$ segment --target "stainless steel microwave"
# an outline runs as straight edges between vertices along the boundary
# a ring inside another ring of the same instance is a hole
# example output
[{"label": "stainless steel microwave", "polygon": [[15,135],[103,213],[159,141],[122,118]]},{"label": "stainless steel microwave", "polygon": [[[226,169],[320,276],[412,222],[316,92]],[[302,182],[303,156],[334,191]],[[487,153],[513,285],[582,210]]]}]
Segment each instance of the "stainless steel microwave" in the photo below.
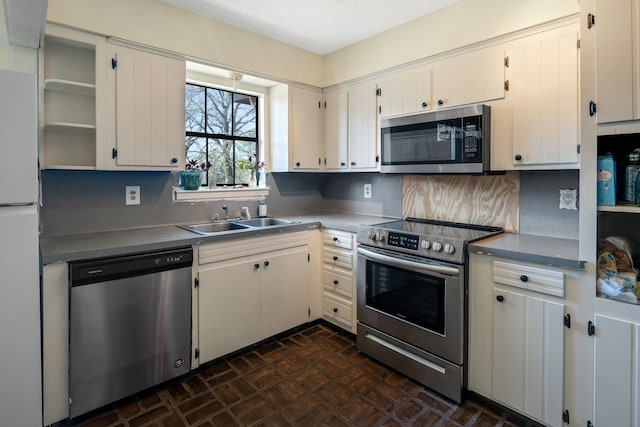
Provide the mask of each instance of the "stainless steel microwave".
[{"label": "stainless steel microwave", "polygon": [[449,174],[482,173],[490,171],[490,107],[486,105],[473,105],[468,106],[381,120],[381,173],[430,174]]}]

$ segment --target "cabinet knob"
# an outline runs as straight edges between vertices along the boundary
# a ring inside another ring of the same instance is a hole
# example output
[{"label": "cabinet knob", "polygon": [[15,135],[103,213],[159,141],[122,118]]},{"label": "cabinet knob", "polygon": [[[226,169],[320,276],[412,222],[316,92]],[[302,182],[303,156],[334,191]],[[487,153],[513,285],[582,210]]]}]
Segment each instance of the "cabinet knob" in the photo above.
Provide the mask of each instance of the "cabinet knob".
[{"label": "cabinet knob", "polygon": [[337,256],[333,256],[333,260],[336,261],[338,260],[338,257]]},{"label": "cabinet knob", "polygon": [[334,285],[338,285],[339,281],[338,280],[334,280],[333,283]]},{"label": "cabinet knob", "polygon": [[255,265],[254,263],[254,269],[258,269],[260,268],[260,264],[256,263]]},{"label": "cabinet knob", "polygon": [[502,302],[504,301],[504,297],[502,295],[498,295],[497,294],[496,299],[498,302]]},{"label": "cabinet knob", "polygon": [[336,242],[338,241],[338,238],[337,237],[333,237],[333,241]]},{"label": "cabinet knob", "polygon": [[268,267],[269,265],[269,261],[265,261],[264,264],[265,267]]},{"label": "cabinet knob", "polygon": [[357,163],[353,161],[351,162],[351,166],[356,166]]},{"label": "cabinet knob", "polygon": [[520,154],[516,154],[514,157],[515,160],[518,161],[522,160],[522,156]]},{"label": "cabinet knob", "polygon": [[338,308],[334,307],[333,310],[334,313],[337,313],[338,312]]},{"label": "cabinet knob", "polygon": [[528,276],[524,275],[521,275],[520,278],[521,281],[524,282],[528,282],[529,279]]},{"label": "cabinet knob", "polygon": [[295,165],[296,167],[300,167],[301,165],[301,163],[300,162],[296,162]]},{"label": "cabinet knob", "polygon": [[174,157],[174,158],[171,159],[171,163],[173,164],[177,164],[178,163],[178,159]]},{"label": "cabinet knob", "polygon": [[441,99],[440,98],[437,102],[439,106],[442,106],[444,103],[445,102]]},{"label": "cabinet knob", "polygon": [[346,163],[345,162],[341,162],[340,165],[341,167],[345,167],[346,165]]},{"label": "cabinet knob", "polygon": [[426,108],[428,106],[427,102],[422,102],[421,106],[424,108]]}]

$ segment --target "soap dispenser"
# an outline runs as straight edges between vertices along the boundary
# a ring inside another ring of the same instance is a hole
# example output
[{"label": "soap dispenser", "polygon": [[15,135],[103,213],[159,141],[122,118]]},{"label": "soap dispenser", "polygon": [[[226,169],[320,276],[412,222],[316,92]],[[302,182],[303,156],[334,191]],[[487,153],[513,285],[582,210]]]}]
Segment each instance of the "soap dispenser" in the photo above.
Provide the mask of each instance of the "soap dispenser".
[{"label": "soap dispenser", "polygon": [[260,200],[258,206],[258,217],[264,218],[267,217],[267,204],[264,198]]}]

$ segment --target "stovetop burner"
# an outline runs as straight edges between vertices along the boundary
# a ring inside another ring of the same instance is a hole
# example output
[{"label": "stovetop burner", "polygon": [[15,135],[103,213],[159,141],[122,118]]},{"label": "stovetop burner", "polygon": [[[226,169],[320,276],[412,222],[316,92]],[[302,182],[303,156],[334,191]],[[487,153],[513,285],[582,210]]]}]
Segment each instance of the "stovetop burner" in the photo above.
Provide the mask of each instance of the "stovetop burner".
[{"label": "stovetop burner", "polygon": [[359,229],[357,240],[360,244],[408,253],[424,257],[461,264],[465,262],[466,256],[466,247],[468,243],[504,232],[501,227],[488,226],[409,217],[404,220],[397,220],[368,226],[364,226]]}]

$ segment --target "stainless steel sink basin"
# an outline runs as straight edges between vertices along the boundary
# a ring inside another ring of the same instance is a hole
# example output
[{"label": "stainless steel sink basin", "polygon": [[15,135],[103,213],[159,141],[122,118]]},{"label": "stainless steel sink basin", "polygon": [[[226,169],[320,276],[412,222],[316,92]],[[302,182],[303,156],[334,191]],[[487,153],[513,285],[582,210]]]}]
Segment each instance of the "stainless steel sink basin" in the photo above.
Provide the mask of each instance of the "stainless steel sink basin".
[{"label": "stainless steel sink basin", "polygon": [[252,219],[246,220],[241,220],[234,222],[237,224],[241,224],[246,226],[255,227],[265,227],[270,226],[285,225],[292,224],[292,222],[287,220],[280,219],[274,218],[256,218]]},{"label": "stainless steel sink basin", "polygon": [[244,225],[234,222],[209,222],[211,223],[196,224],[184,226],[180,226],[181,228],[200,234],[210,234],[224,232],[228,231],[239,230],[248,228],[248,226]]}]

